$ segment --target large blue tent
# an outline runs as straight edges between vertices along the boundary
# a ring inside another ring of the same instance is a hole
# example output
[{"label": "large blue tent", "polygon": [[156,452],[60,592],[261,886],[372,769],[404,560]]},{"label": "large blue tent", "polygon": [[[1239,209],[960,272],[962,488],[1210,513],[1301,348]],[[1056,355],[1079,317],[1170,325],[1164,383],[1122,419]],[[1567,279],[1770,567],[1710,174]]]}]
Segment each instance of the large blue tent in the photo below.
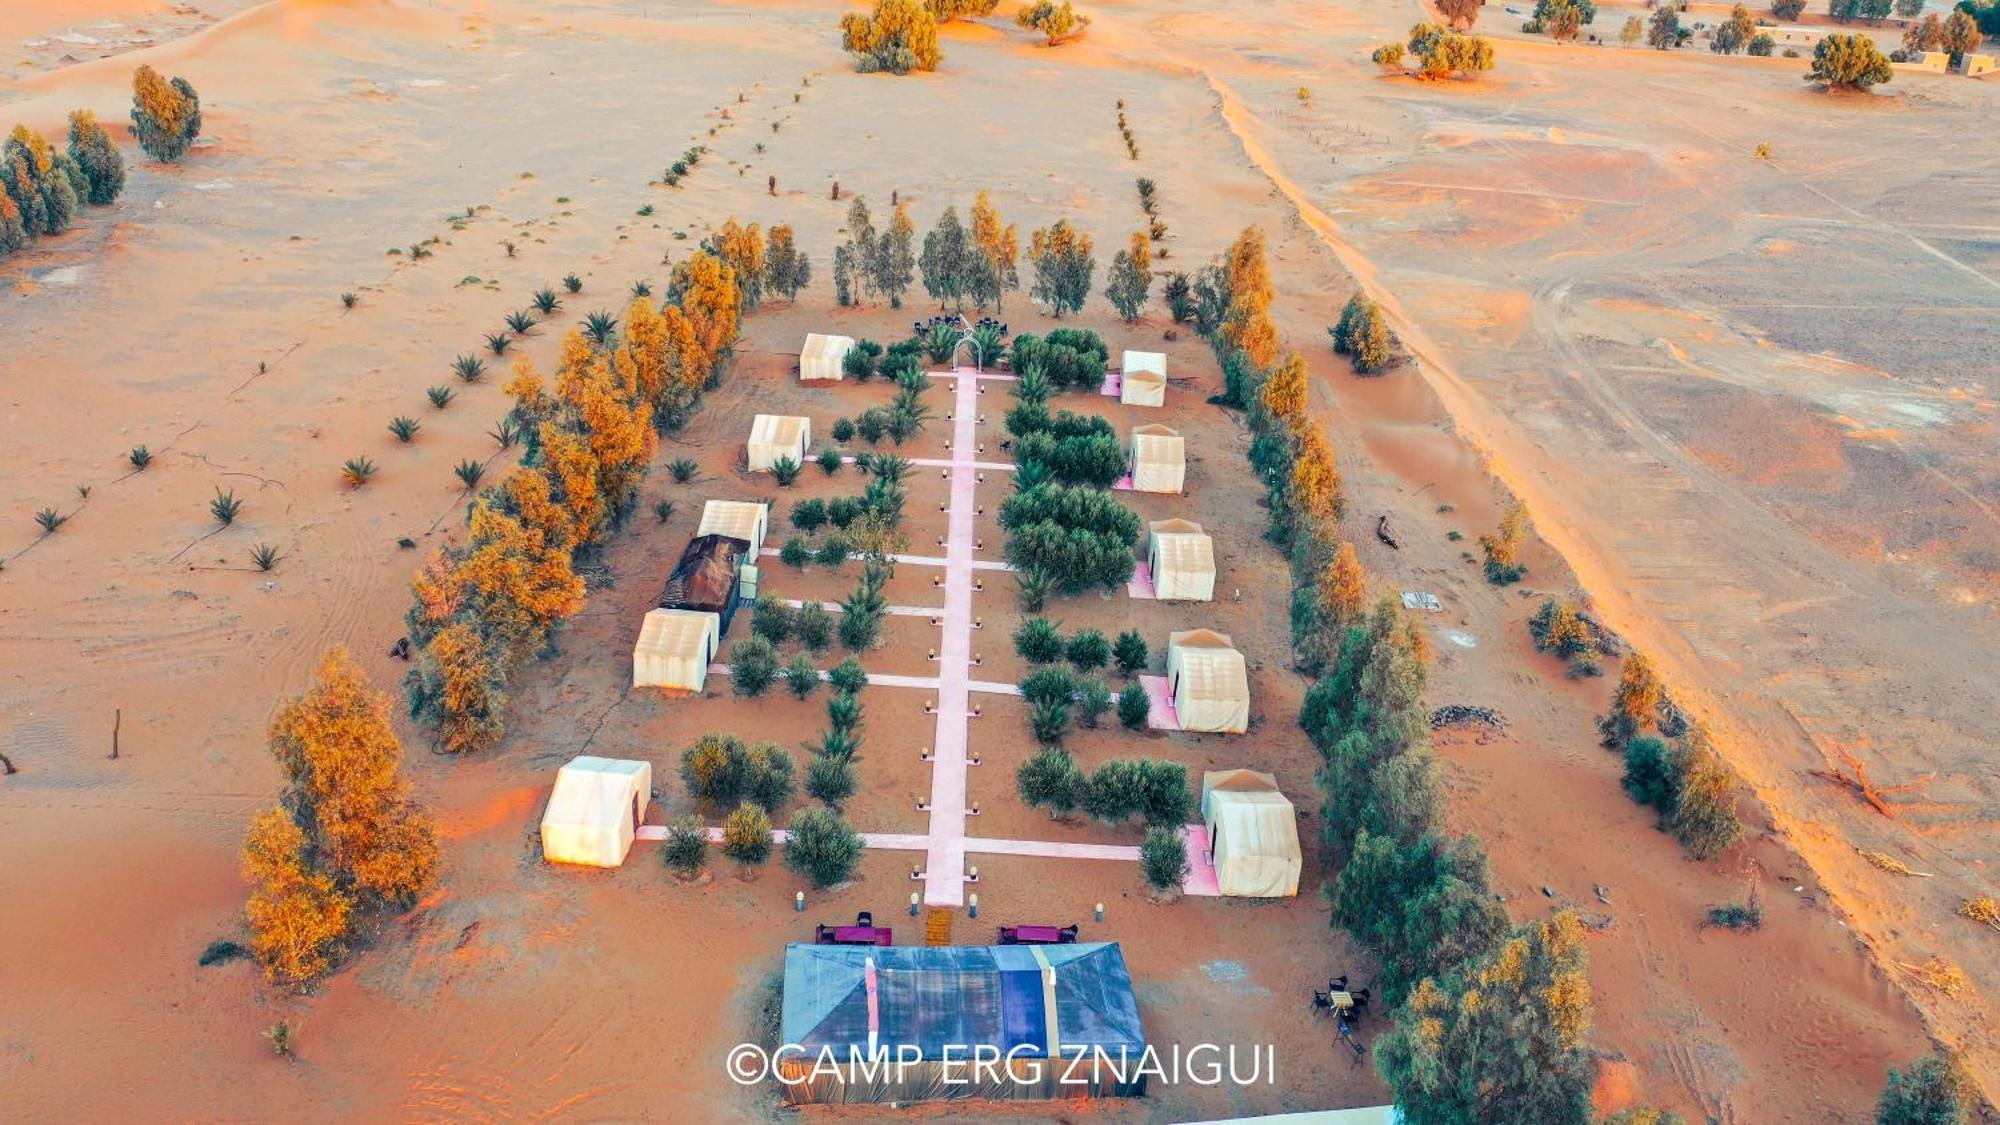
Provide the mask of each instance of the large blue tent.
[{"label": "large blue tent", "polygon": [[[877,947],[793,944],[786,951],[781,1041],[793,1049],[780,1068],[788,1102],[871,1102],[976,1097],[999,1099],[1143,1095],[1144,1078],[1136,1075],[1146,1044],[1122,951],[1116,943],[974,947]],[[859,1067],[846,1065],[856,1057],[893,1059],[893,1067]],[[967,1065],[977,1057],[1006,1059],[1002,1067]]]}]

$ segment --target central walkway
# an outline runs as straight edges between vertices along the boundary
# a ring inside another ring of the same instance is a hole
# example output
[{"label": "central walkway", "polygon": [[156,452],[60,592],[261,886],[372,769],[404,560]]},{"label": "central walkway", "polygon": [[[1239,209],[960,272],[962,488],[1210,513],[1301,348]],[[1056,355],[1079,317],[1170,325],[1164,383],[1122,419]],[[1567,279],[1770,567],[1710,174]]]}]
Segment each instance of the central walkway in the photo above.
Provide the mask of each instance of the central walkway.
[{"label": "central walkway", "polygon": [[964,903],[968,727],[970,716],[970,644],[977,521],[979,374],[960,368],[953,373],[956,383],[949,465],[949,504],[936,709],[936,731],[933,743],[932,789],[929,802],[930,828],[926,857],[924,899],[929,906],[958,907]]}]

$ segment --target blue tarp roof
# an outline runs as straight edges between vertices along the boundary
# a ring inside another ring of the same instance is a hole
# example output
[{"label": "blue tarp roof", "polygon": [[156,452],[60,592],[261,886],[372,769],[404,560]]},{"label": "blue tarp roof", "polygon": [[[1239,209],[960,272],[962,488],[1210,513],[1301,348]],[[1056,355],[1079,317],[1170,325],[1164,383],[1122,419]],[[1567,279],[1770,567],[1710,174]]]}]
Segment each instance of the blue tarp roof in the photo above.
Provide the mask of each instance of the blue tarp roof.
[{"label": "blue tarp roof", "polygon": [[927,1059],[941,1058],[947,1045],[959,1052],[981,1045],[1024,1049],[1023,1054],[1048,1054],[1050,1025],[1043,965],[1052,970],[1056,1037],[1061,1045],[1102,1047],[1115,1056],[1122,1046],[1136,1056],[1146,1046],[1129,973],[1117,943],[1082,943],[1065,945],[966,947],[872,947],[793,944],[786,949],[781,1041],[814,1052],[831,1045],[842,1058],[850,1045],[868,1048],[871,1017],[865,969],[872,958],[877,978],[878,1043],[893,1054],[899,1046],[916,1045]]}]

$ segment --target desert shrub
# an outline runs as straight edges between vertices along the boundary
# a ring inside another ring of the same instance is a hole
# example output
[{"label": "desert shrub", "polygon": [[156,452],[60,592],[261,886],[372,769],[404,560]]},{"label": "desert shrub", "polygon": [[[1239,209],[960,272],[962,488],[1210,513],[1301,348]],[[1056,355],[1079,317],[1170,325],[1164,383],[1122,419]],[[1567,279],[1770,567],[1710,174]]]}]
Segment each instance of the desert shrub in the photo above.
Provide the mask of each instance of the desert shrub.
[{"label": "desert shrub", "polygon": [[1371,60],[1386,71],[1401,70],[1405,49],[1401,42],[1393,42],[1377,47],[1370,55]]},{"label": "desert shrub", "polygon": [[1419,60],[1421,77],[1436,79],[1479,72],[1493,69],[1495,56],[1491,42],[1481,37],[1460,34],[1434,24],[1422,23],[1413,27],[1408,43],[1408,51]]},{"label": "desert shrub", "polygon": [[1065,646],[1064,654],[1069,662],[1082,671],[1093,671],[1104,667],[1112,659],[1111,644],[1100,630],[1084,629],[1072,636]]},{"label": "desert shrub", "polygon": [[709,840],[707,829],[701,817],[691,814],[677,819],[670,825],[661,854],[663,863],[675,874],[685,879],[691,879],[699,875],[706,865]]},{"label": "desert shrub", "polygon": [[1143,875],[1148,885],[1157,892],[1180,888],[1191,870],[1185,842],[1179,832],[1167,827],[1152,827],[1147,830],[1140,846],[1140,855]]},{"label": "desert shrub", "polygon": [[1680,769],[1672,749],[1665,741],[1657,738],[1636,738],[1627,744],[1624,751],[1625,769],[1622,784],[1634,801],[1659,809],[1663,820],[1672,816],[1678,806],[1680,786]]},{"label": "desert shrub", "polygon": [[781,546],[779,556],[782,562],[797,569],[802,569],[813,560],[814,552],[810,543],[804,536],[793,536]]},{"label": "desert shrub", "polygon": [[838,569],[846,564],[854,553],[855,549],[854,543],[846,535],[836,533],[826,537],[814,555],[814,561],[823,567],[830,569]]},{"label": "desert shrub", "polygon": [[769,469],[780,487],[790,487],[796,480],[802,469],[801,463],[794,457],[784,456],[775,460]]},{"label": "desert shrub", "polygon": [[1136,630],[1127,630],[1120,633],[1113,645],[1111,653],[1112,659],[1121,673],[1130,676],[1145,669],[1150,661],[1148,647],[1142,635]]},{"label": "desert shrub", "polygon": [[790,756],[774,744],[745,745],[736,735],[711,732],[683,750],[680,773],[690,795],[705,808],[724,808],[741,801],[751,801],[768,809],[777,809],[792,796],[794,765]]},{"label": "desert shrub", "polygon": [[1117,712],[1120,723],[1128,729],[1137,730],[1146,724],[1150,711],[1150,699],[1143,685],[1135,681],[1129,684],[1117,695]]},{"label": "desert shrub", "polygon": [[746,801],[740,805],[724,819],[721,850],[727,857],[746,867],[759,865],[769,858],[774,838],[770,819],[766,810]]},{"label": "desert shrub", "polygon": [[181,78],[165,79],[149,66],[141,64],[133,75],[134,102],[131,116],[141,149],[156,160],[168,163],[178,162],[202,130],[199,98],[192,86]]},{"label": "desert shrub", "polygon": [[1047,699],[1031,705],[1028,717],[1030,730],[1038,742],[1046,744],[1057,744],[1062,741],[1071,720],[1070,704],[1065,700]]},{"label": "desert shrub", "polygon": [[1772,0],[1770,7],[1772,14],[1782,21],[1796,21],[1806,8],[1806,0]]},{"label": "desert shrub", "polygon": [[791,510],[789,517],[790,522],[795,528],[810,534],[826,523],[826,504],[822,499],[813,498],[798,502]]},{"label": "desert shrub", "polygon": [[828,807],[815,807],[802,810],[793,818],[785,848],[785,865],[821,888],[847,881],[858,862],[864,845],[861,837],[836,810]]},{"label": "desert shrub", "polygon": [[1081,36],[1090,22],[1089,16],[1075,12],[1069,0],[1063,0],[1059,5],[1048,0],[1037,0],[1032,4],[1024,6],[1016,15],[1017,26],[1041,33],[1047,45],[1053,46]]},{"label": "desert shrub", "polygon": [[843,463],[842,455],[839,450],[832,447],[825,447],[814,458],[815,462],[825,475],[834,475],[839,471]]},{"label": "desert shrub", "polygon": [[773,646],[780,646],[791,637],[794,627],[794,611],[781,601],[763,596],[755,603],[751,626],[752,632]]},{"label": "desert shrub", "polygon": [[1101,679],[1093,676],[1083,679],[1078,685],[1075,705],[1078,716],[1086,727],[1096,728],[1103,714],[1113,705],[1113,694]]},{"label": "desert shrub", "polygon": [[1876,1125],[1970,1125],[1979,1112],[1980,1096],[1974,1077],[1963,1057],[1955,1052],[1938,1052],[1922,1058],[1901,1071],[1892,1068],[1876,1110]]},{"label": "desert shrub", "polygon": [[1014,633],[1013,642],[1017,654],[1032,664],[1047,664],[1062,658],[1064,648],[1063,641],[1056,626],[1045,618],[1037,616],[1024,620]]},{"label": "desert shrub", "polygon": [[[854,423],[846,417],[842,417],[835,420],[831,428],[831,435],[834,441],[841,443],[851,441],[855,433]],[[851,358],[853,353],[849,352]]]},{"label": "desert shrub", "polygon": [[198,960],[200,967],[209,967],[219,964],[224,964],[250,955],[250,950],[237,942],[229,940],[218,940],[210,942],[204,949]]},{"label": "desert shrub", "polygon": [[733,644],[730,651],[730,670],[733,692],[738,695],[753,698],[759,696],[770,687],[778,675],[779,667],[777,654],[771,643],[757,635]]},{"label": "desert shrub", "polygon": [[1500,525],[1494,534],[1481,536],[1479,540],[1484,556],[1484,574],[1491,584],[1503,586],[1513,584],[1526,575],[1527,568],[1520,558],[1527,530],[1527,512],[1518,502],[1511,505],[1503,515]]},{"label": "desert shrub", "polygon": [[1696,859],[1708,859],[1735,843],[1742,835],[1742,826],[1735,807],[1736,778],[1719,756],[1698,733],[1684,742],[1679,758],[1680,776],[1678,800],[1669,826],[1678,841]]},{"label": "desert shrub", "polygon": [[1047,702],[1068,702],[1075,693],[1077,681],[1073,673],[1061,666],[1050,666],[1037,669],[1022,680],[1019,685],[1022,697],[1032,704]]},{"label": "desert shrub", "polygon": [[69,114],[68,157],[82,172],[88,184],[86,199],[90,204],[102,206],[114,202],[123,189],[126,174],[122,157],[109,136],[90,110],[80,109]]},{"label": "desert shrub", "polygon": [[1723,928],[1740,931],[1753,931],[1761,928],[1763,917],[1761,905],[1753,899],[1747,903],[1728,903],[1710,908],[1703,923],[1705,927]]},{"label": "desert shrub", "polygon": [[1030,807],[1047,809],[1052,817],[1059,818],[1067,815],[1080,805],[1087,779],[1068,751],[1058,746],[1046,746],[1016,770],[1017,787],[1023,803]]},{"label": "desert shrub", "polygon": [[799,642],[812,652],[822,652],[831,645],[835,628],[832,616],[818,600],[806,601],[797,611],[794,618],[794,634]]},{"label": "desert shrub", "polygon": [[877,0],[873,12],[866,15],[857,12],[845,14],[840,21],[843,37],[842,48],[856,57],[858,70],[864,73],[885,72],[901,75],[914,71],[934,71],[942,57],[937,34],[937,22],[917,0]]}]

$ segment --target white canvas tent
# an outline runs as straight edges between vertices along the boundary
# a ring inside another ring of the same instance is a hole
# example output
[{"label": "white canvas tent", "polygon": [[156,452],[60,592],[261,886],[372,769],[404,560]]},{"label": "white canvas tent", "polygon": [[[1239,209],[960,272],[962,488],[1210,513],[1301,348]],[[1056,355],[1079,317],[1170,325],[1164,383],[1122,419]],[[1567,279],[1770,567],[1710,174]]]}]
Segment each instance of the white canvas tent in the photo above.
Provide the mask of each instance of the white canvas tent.
[{"label": "white canvas tent", "polygon": [[656,687],[699,693],[704,689],[708,667],[718,650],[721,631],[720,615],[712,612],[665,608],[648,611],[633,653],[633,687]]},{"label": "white canvas tent", "polygon": [[544,856],[547,861],[615,868],[623,863],[650,802],[651,768],[648,762],[579,755],[560,769],[540,827]]},{"label": "white canvas tent", "polygon": [[1179,493],[1183,490],[1185,474],[1185,451],[1183,438],[1174,430],[1163,425],[1154,424],[1136,427],[1132,430],[1128,456],[1128,466],[1134,491],[1162,493]]},{"label": "white canvas tent", "polygon": [[754,558],[762,550],[768,527],[769,506],[763,503],[721,500],[710,500],[705,503],[697,536],[718,534],[744,540],[750,544],[750,556]]},{"label": "white canvas tent", "polygon": [[1245,769],[1204,772],[1201,807],[1210,842],[1210,854],[1222,895],[1238,897],[1295,897],[1302,867],[1294,806],[1281,794],[1271,774]]},{"label": "white canvas tent", "polygon": [[1246,663],[1227,635],[1205,629],[1170,632],[1167,670],[1170,689],[1180,727],[1187,731],[1225,733],[1241,733],[1248,729],[1249,702]]},{"label": "white canvas tent", "polygon": [[800,381],[841,381],[844,376],[844,359],[855,343],[852,337],[811,333],[806,336],[800,359]]},{"label": "white canvas tent", "polygon": [[1152,521],[1149,525],[1148,564],[1157,598],[1163,600],[1212,601],[1216,572],[1212,540],[1196,522],[1178,519]]},{"label": "white canvas tent", "polygon": [[1165,359],[1162,353],[1128,351],[1123,352],[1120,386],[1120,400],[1122,404],[1155,407],[1163,406],[1167,382]]},{"label": "white canvas tent", "polygon": [[752,472],[769,471],[778,460],[788,457],[803,466],[807,459],[811,436],[810,420],[804,417],[757,414],[747,446],[748,469]]}]

